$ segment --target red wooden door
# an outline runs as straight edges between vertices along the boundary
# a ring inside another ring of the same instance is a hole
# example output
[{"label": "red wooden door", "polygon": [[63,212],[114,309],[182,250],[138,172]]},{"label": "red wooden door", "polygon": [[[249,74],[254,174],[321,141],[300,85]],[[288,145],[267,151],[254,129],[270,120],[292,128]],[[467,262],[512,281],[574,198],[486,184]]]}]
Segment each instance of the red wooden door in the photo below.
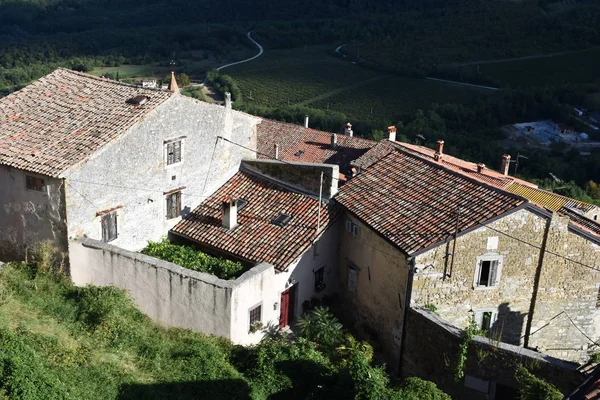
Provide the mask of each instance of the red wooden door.
[{"label": "red wooden door", "polygon": [[280,312],[280,316],[279,327],[283,328],[289,325],[289,323],[293,321],[295,314],[295,297],[296,287],[292,286],[281,294]]}]

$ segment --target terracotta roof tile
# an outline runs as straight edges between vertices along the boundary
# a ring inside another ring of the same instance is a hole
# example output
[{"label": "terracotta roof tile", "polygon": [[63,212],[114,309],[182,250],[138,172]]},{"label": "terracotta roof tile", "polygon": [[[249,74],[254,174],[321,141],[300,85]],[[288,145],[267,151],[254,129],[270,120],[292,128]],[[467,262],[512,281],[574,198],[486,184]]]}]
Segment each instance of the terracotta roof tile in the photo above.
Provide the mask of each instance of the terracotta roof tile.
[{"label": "terracotta roof tile", "polygon": [[264,119],[258,126],[257,130],[258,142],[258,151],[263,154],[260,158],[275,158],[274,144],[279,144],[279,159],[285,161],[337,164],[343,172],[352,162],[378,143],[374,141],[355,137],[351,137],[340,134],[337,135],[337,145],[335,149],[331,147],[331,138],[333,134],[293,124]]},{"label": "terracotta roof tile", "polygon": [[[71,166],[85,159],[94,152],[120,135],[131,126],[142,119],[171,96],[168,92],[145,89],[64,69],[58,69],[53,72],[12,94],[0,99],[0,163],[21,169],[51,176],[57,176]],[[138,95],[146,95],[149,99],[142,107],[126,103],[127,100]]]},{"label": "terracotta roof tile", "polygon": [[526,200],[466,177],[448,168],[426,160],[402,149],[396,149],[343,186],[336,198],[339,203],[409,255],[447,239],[455,231],[457,205],[462,204],[458,227],[459,232],[476,226],[526,203]]},{"label": "terracotta roof tile", "polygon": [[[196,208],[188,217],[177,224],[171,231],[203,245],[255,263],[266,262],[273,264],[277,270],[284,270],[307,250],[317,233],[318,211],[318,199],[286,189],[265,178],[241,171],[235,175],[209,198]],[[239,226],[231,231],[221,227],[221,203],[228,197],[247,200],[248,204],[238,213]],[[340,209],[332,204],[323,203],[321,213],[321,233],[334,222]],[[281,212],[285,212],[293,217],[284,228],[271,224],[270,220]]]},{"label": "terracotta roof tile", "polygon": [[599,237],[600,237],[600,226],[597,222],[585,217],[573,209],[566,207],[562,207],[559,211],[559,213],[569,217],[570,221],[577,226]]}]

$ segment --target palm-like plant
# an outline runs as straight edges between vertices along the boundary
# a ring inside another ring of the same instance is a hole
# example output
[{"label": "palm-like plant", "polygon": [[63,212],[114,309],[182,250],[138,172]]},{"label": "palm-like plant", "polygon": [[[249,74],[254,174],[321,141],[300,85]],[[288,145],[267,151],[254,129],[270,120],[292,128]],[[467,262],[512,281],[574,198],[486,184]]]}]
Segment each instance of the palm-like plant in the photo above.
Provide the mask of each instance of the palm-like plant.
[{"label": "palm-like plant", "polygon": [[344,337],[343,326],[331,312],[325,307],[316,307],[314,310],[298,319],[297,325],[299,329],[299,335],[325,348],[325,350],[332,350],[341,343]]}]

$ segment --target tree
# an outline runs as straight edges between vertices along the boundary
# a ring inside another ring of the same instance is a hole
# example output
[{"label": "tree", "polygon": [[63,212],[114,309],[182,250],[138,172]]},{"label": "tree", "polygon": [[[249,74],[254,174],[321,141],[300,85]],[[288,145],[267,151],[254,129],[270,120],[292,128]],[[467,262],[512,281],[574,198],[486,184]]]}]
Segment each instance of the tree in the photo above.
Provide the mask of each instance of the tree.
[{"label": "tree", "polygon": [[519,391],[522,400],[560,400],[564,397],[557,388],[542,379],[535,376],[520,364],[517,368],[515,376],[520,386]]},{"label": "tree", "polygon": [[177,75],[176,79],[179,85],[179,86],[184,87],[190,85],[190,80],[188,75],[184,73],[181,73]]}]

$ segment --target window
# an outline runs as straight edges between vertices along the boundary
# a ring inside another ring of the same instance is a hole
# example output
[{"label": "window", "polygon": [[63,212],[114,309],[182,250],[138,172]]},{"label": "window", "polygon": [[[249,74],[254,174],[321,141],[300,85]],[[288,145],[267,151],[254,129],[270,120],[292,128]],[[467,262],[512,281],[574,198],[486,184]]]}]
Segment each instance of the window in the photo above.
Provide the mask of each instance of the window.
[{"label": "window", "polygon": [[181,202],[181,191],[177,191],[166,196],[166,218],[169,219],[175,218],[181,216],[181,209],[182,211]]},{"label": "window", "polygon": [[258,305],[250,310],[249,313],[249,327],[251,330],[253,325],[261,322],[262,310],[262,305]]},{"label": "window", "polygon": [[102,215],[101,219],[102,231],[102,239],[104,242],[108,242],[112,241],[116,239],[118,234],[117,231],[117,211],[113,211]]},{"label": "window", "polygon": [[484,331],[488,331],[492,329],[497,319],[498,313],[496,309],[486,309],[480,310],[475,311],[474,315],[475,323],[480,330]]},{"label": "window", "polygon": [[498,286],[500,279],[501,266],[502,262],[502,258],[498,256],[485,256],[479,258],[475,271],[474,284],[474,288],[494,288]]},{"label": "window", "polygon": [[291,216],[287,214],[280,212],[279,214],[271,219],[271,224],[283,227],[287,225],[291,219]]},{"label": "window", "polygon": [[182,158],[182,140],[177,140],[166,143],[166,164],[169,165],[175,164],[181,162]]},{"label": "window", "polygon": [[43,192],[45,188],[45,183],[44,179],[36,177],[30,176],[26,176],[26,189],[29,190],[38,191]]},{"label": "window", "polygon": [[347,279],[348,289],[352,292],[356,292],[357,288],[359,270],[354,267],[349,265],[348,268],[348,274]]},{"label": "window", "polygon": [[600,308],[600,287],[599,287],[597,295],[596,306],[596,308]]},{"label": "window", "polygon": [[356,237],[360,237],[360,227],[356,224],[354,223],[350,220],[346,220],[346,228],[347,232],[352,233],[353,236]]},{"label": "window", "polygon": [[325,288],[324,275],[325,267],[322,267],[314,271],[314,288],[317,293]]}]

